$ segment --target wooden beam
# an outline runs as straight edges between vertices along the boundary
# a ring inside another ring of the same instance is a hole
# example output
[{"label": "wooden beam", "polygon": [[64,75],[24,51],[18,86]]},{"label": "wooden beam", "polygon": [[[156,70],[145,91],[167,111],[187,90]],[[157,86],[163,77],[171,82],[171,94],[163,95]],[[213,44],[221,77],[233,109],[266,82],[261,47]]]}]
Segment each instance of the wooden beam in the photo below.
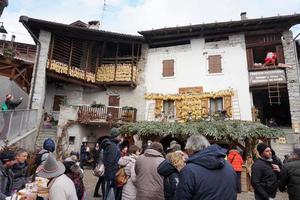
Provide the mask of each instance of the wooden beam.
[{"label": "wooden beam", "polygon": [[119,43],[117,43],[116,52],[116,56],[115,65],[114,78],[114,82],[116,79],[117,65],[118,61],[118,55],[119,47]]},{"label": "wooden beam", "polygon": [[27,78],[23,75],[22,74],[27,71],[26,67],[25,69],[20,70],[22,71],[17,70],[18,72],[18,74],[13,77],[12,80],[16,80],[18,77],[22,76],[23,79],[25,79]]},{"label": "wooden beam", "polygon": [[133,41],[132,46],[132,57],[131,70],[131,81],[133,81],[133,73],[134,59],[134,45],[135,45]]},{"label": "wooden beam", "polygon": [[[0,70],[9,69],[15,67],[13,66],[2,66],[4,67],[0,66],[0,68]],[[1,65],[3,63],[0,64]]]}]

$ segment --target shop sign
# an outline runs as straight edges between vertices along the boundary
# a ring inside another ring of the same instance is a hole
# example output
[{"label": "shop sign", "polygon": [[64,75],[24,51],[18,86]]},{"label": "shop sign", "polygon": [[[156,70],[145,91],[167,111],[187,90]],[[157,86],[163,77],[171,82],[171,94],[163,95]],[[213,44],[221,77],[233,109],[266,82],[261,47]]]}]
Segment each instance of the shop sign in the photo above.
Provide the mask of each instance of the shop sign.
[{"label": "shop sign", "polygon": [[269,83],[273,84],[276,83],[286,83],[286,79],[285,72],[284,70],[271,70],[267,71],[263,71],[249,72],[249,82],[250,86],[259,85],[266,85]]}]

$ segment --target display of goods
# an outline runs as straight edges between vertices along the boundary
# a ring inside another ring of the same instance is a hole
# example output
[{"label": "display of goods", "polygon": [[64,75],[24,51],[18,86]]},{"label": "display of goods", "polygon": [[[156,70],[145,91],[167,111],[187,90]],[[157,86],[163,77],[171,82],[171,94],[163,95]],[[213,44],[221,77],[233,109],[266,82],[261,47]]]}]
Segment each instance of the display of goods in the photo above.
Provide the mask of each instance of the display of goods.
[{"label": "display of goods", "polygon": [[98,67],[96,78],[97,81],[102,82],[122,81],[127,81],[129,82],[133,78],[134,82],[137,78],[137,67],[135,66],[133,66],[133,77],[132,76],[132,65],[130,64],[117,64],[116,68],[115,69],[115,64],[105,64],[100,67]]},{"label": "display of goods", "polygon": [[80,79],[85,80],[85,71],[75,67],[70,67],[69,71],[69,75],[72,77],[74,77]]},{"label": "display of goods", "polygon": [[66,64],[59,62],[55,60],[47,60],[47,69],[52,70],[50,71],[55,71],[56,73],[68,75],[71,77],[77,78],[78,79],[85,80],[88,82],[96,83],[95,82],[95,74],[94,74],[90,72],[86,72],[86,75],[84,70],[74,67],[70,67]]},{"label": "display of goods", "polygon": [[68,68],[69,68],[67,64],[62,63],[55,60],[48,60],[47,63],[47,67],[48,69],[56,72],[57,73],[62,74],[66,74],[67,76],[68,72]]},{"label": "display of goods", "polygon": [[198,120],[203,118],[207,118],[209,114],[209,99],[219,98],[223,98],[224,104],[224,110],[226,110],[229,117],[233,116],[232,115],[232,105],[231,98],[234,93],[231,89],[225,90],[214,92],[210,92],[199,94],[181,94],[183,95],[177,94],[170,95],[156,94],[145,94],[145,99],[150,100],[155,100],[155,117],[159,117],[162,113],[163,101],[170,100],[175,101],[176,111],[176,116],[180,122],[184,122],[190,119],[194,120]]},{"label": "display of goods", "polygon": [[95,74],[90,72],[86,72],[86,81],[89,82],[95,83],[96,79]]}]

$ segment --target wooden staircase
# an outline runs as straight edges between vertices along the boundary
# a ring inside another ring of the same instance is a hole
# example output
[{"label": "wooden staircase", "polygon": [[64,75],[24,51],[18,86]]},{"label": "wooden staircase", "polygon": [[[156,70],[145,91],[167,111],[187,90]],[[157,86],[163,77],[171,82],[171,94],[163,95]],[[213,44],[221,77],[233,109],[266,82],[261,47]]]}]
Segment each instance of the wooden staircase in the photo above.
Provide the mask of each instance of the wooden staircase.
[{"label": "wooden staircase", "polygon": [[241,116],[240,107],[239,100],[238,91],[236,91],[235,90],[234,95],[232,98],[232,116],[233,120],[241,120]]}]

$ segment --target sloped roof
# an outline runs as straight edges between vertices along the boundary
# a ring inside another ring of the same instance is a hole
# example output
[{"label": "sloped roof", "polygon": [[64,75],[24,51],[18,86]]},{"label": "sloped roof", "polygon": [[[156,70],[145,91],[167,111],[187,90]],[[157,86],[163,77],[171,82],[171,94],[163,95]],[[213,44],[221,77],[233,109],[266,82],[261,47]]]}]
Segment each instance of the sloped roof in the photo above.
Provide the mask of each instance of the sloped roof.
[{"label": "sloped roof", "polygon": [[36,36],[38,36],[40,31],[40,30],[44,30],[56,33],[62,33],[62,34],[71,36],[77,38],[91,40],[105,40],[109,41],[129,43],[136,42],[140,43],[143,42],[143,36],[125,34],[107,31],[101,30],[90,29],[85,27],[70,25],[54,22],[38,19],[32,18],[25,16],[21,16],[19,19],[20,22]]},{"label": "sloped roof", "polygon": [[278,16],[263,18],[248,19],[242,20],[212,23],[182,26],[166,28],[156,29],[153,30],[139,31],[140,34],[143,35],[146,40],[152,42],[155,40],[167,40],[173,38],[181,38],[202,37],[241,32],[246,32],[266,30],[270,30],[281,31],[288,30],[292,26],[300,23],[300,14],[294,14],[292,15]]}]

